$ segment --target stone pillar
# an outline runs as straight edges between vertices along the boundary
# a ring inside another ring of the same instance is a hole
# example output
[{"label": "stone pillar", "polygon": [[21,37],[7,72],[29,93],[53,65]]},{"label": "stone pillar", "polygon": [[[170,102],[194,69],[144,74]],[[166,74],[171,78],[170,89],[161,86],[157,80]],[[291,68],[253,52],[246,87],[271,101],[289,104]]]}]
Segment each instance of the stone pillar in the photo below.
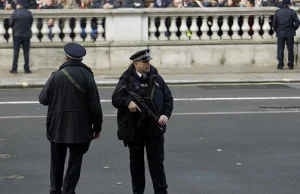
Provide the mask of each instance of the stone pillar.
[{"label": "stone pillar", "polygon": [[197,25],[197,18],[198,18],[197,16],[193,16],[191,19],[192,24],[191,25],[190,29],[191,33],[191,40],[199,40],[199,37],[198,37],[197,33],[199,29]]},{"label": "stone pillar", "polygon": [[207,22],[208,17],[207,16],[203,16],[202,19],[202,23],[201,28],[200,28],[202,33],[201,38],[202,40],[206,40],[210,39],[209,35],[206,33],[210,30],[209,29]]},{"label": "stone pillar", "polygon": [[219,29],[218,24],[218,17],[220,16],[213,16],[213,21],[211,29],[212,33],[211,39],[217,40],[215,39],[220,39],[220,36],[218,34]]},{"label": "stone pillar", "polygon": [[157,38],[160,40],[168,40],[168,38],[166,36],[167,29],[165,24],[166,18],[167,17],[161,16],[160,19],[160,25],[158,29],[159,33],[160,31],[160,36]]},{"label": "stone pillar", "polygon": [[223,16],[223,23],[221,28],[223,33],[221,39],[231,39],[231,38],[228,34],[228,33],[230,29],[229,25],[228,24],[228,17],[230,16]]}]

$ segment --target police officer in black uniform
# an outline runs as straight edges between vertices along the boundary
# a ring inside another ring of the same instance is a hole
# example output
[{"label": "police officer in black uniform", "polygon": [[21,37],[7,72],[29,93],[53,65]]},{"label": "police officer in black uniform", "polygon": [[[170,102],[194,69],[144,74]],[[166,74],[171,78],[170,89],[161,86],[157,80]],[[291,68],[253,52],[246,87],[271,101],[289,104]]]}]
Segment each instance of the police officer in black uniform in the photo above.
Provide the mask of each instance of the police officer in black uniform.
[{"label": "police officer in black uniform", "polygon": [[[144,146],[146,149],[147,157],[154,190],[154,194],[167,194],[167,185],[163,161],[164,163],[164,134],[168,120],[172,114],[173,108],[173,99],[172,94],[169,88],[154,66],[150,65],[149,61],[152,59],[149,54],[149,49],[139,51],[130,57],[133,62],[125,72],[121,76],[112,96],[112,105],[118,109],[117,119],[118,125],[118,138],[124,141],[125,145],[129,147],[130,159],[130,169],[132,180],[132,188],[134,194],[143,194],[145,189],[145,176],[144,153]],[[131,96],[123,90],[121,90],[124,86],[130,91],[135,93],[143,97],[143,102],[156,114],[159,119],[156,123],[148,117],[142,118],[143,111],[141,107],[140,108]],[[163,128],[165,130],[161,130],[159,126]]]},{"label": "police officer in black uniform", "polygon": [[296,30],[299,28],[299,19],[295,11],[294,10],[289,8],[290,3],[291,4],[290,0],[282,0],[282,5],[280,9],[276,11],[276,12],[273,18],[273,27],[276,32],[277,40],[277,54],[278,64],[277,69],[278,69],[282,70],[284,65],[283,58],[284,60],[284,51],[285,43],[287,44],[288,52],[288,65],[289,69],[293,69],[294,65],[294,38]]},{"label": "police officer in black uniform", "polygon": [[[75,189],[80,177],[81,168],[83,156],[88,150],[90,145],[91,140],[99,138],[102,127],[102,123],[103,117],[100,99],[94,78],[93,73],[89,67],[82,63],[82,59],[86,54],[85,48],[78,44],[74,43],[70,43],[64,46],[66,58],[66,62],[60,66],[59,70],[53,73],[42,90],[39,96],[39,102],[48,107],[48,111],[46,124],[47,130],[47,137],[51,144],[51,166],[50,173],[51,185],[50,194],[75,194]],[[69,148],[70,155],[67,171],[63,181],[65,157],[66,159],[67,148]]]},{"label": "police officer in black uniform", "polygon": [[13,12],[9,20],[9,26],[12,28],[13,32],[13,47],[14,51],[13,56],[13,61],[12,68],[9,73],[16,74],[17,72],[18,66],[18,62],[20,47],[22,46],[24,57],[24,72],[27,73],[31,73],[31,71],[29,65],[30,42],[30,40],[32,36],[31,28],[33,23],[33,17],[31,12],[27,9],[28,5],[28,0],[18,0],[17,3],[17,10]]}]

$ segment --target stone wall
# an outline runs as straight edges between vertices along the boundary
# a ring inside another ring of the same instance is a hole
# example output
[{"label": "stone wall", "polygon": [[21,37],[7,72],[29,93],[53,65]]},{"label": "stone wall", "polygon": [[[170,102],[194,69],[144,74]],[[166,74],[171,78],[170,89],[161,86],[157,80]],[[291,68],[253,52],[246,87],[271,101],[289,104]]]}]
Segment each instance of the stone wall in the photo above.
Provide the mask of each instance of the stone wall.
[{"label": "stone wall", "polygon": [[[208,66],[236,66],[237,68],[245,66],[277,66],[276,47],[276,41],[268,41],[256,43],[246,41],[233,44],[228,41],[222,43],[212,44],[211,42],[206,44],[201,41],[192,43],[188,42],[182,42],[175,44],[166,43],[165,45],[146,44],[136,43],[117,45],[113,44],[109,45],[99,45],[95,46],[83,43],[86,47],[87,51],[87,55],[84,59],[84,63],[94,69],[110,69],[123,67],[127,67],[130,62],[129,57],[135,52],[141,49],[149,48],[153,58],[152,63],[156,66],[162,68],[188,68]],[[56,68],[64,62],[65,58],[63,48],[63,44],[53,44],[52,46],[40,47],[42,45],[33,45],[30,54],[30,66],[34,69],[52,69]],[[0,50],[1,53],[0,58],[0,69],[8,69],[11,67],[13,55],[13,51],[11,47],[2,47]],[[298,42],[295,45],[295,66],[298,62],[297,56],[298,54]],[[19,65],[23,65],[23,53],[20,51]],[[285,53],[285,58],[287,57],[287,53]]]},{"label": "stone wall", "polygon": [[[30,65],[32,69],[40,69],[57,68],[65,59],[63,48],[68,42],[78,42],[87,48],[88,53],[84,60],[86,64],[95,69],[110,69],[122,67],[127,67],[130,62],[129,57],[135,52],[141,49],[150,48],[153,59],[152,63],[161,68],[189,68],[207,66],[233,66],[237,67],[248,66],[273,66],[277,64],[276,47],[276,34],[272,27],[272,15],[278,9],[274,7],[261,8],[209,8],[201,9],[197,8],[177,9],[170,8],[164,9],[123,9],[105,10],[101,9],[75,10],[70,9],[56,10],[32,10],[34,17],[34,21],[32,29],[33,35],[30,56]],[[12,30],[6,26],[6,20],[13,11],[1,11],[0,16],[0,68],[8,70],[11,66],[13,56],[12,41]],[[295,37],[295,66],[298,62],[298,40],[300,36],[300,28]],[[50,31],[46,23],[50,18],[54,20],[54,25],[51,30],[52,40],[48,38]],[[23,57],[21,51],[18,64],[23,65]],[[99,34],[96,38],[91,35],[95,31]],[[83,31],[87,36],[82,38]],[[86,27],[82,27],[83,20]]]}]

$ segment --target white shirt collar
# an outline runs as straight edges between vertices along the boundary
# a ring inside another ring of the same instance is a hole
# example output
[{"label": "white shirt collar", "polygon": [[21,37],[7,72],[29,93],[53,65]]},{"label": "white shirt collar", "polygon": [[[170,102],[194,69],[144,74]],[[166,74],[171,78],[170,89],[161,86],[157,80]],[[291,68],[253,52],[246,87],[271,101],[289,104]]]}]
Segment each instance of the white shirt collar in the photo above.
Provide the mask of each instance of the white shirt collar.
[{"label": "white shirt collar", "polygon": [[137,75],[140,77],[142,77],[142,74],[136,71]]}]

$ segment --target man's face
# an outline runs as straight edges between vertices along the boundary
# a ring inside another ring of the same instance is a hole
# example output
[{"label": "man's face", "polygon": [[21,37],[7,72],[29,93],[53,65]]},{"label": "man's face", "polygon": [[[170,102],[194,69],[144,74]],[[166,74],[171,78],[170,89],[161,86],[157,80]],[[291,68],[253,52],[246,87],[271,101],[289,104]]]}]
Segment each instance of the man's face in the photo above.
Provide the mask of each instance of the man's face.
[{"label": "man's face", "polygon": [[182,4],[182,1],[180,0],[174,0],[174,6],[177,7],[178,7],[178,5]]},{"label": "man's face", "polygon": [[247,1],[245,0],[241,0],[240,3],[241,6],[246,6]]},{"label": "man's face", "polygon": [[248,0],[246,3],[246,7],[253,7],[253,4]]},{"label": "man's face", "polygon": [[216,0],[212,0],[211,2],[212,6],[216,6],[217,5],[217,1]]},{"label": "man's face", "polygon": [[46,5],[48,6],[52,6],[53,3],[52,0],[46,0]]},{"label": "man's face", "polygon": [[142,74],[145,74],[150,71],[150,65],[149,61],[139,61],[135,63],[136,71],[137,71]]},{"label": "man's face", "polygon": [[3,3],[7,1],[8,0],[1,0],[2,3],[3,1]]}]

